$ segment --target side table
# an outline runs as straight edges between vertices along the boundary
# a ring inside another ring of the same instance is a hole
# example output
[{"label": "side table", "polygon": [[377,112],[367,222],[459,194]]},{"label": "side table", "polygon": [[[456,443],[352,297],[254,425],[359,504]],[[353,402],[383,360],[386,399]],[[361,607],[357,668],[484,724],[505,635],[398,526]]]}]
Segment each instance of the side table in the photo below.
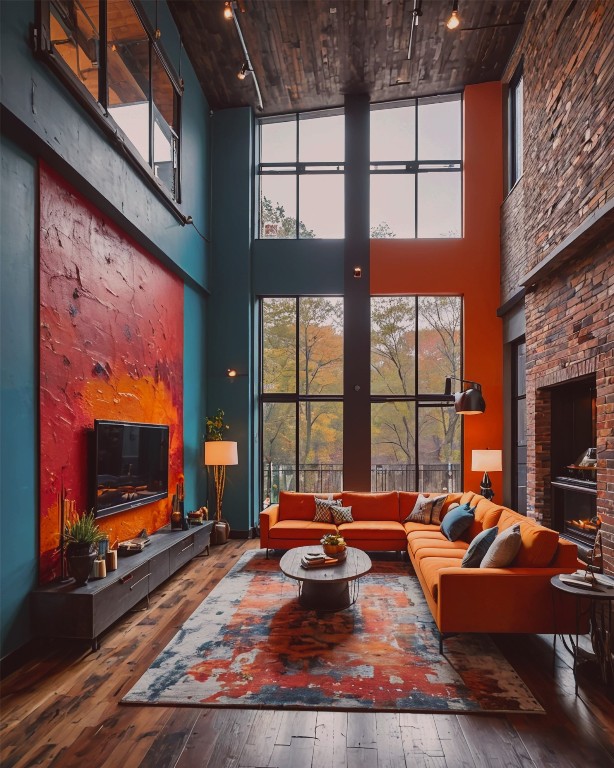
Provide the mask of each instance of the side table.
[{"label": "side table", "polygon": [[[556,608],[555,591],[559,590],[575,597],[576,603],[576,627],[575,640],[570,636],[571,648],[568,648],[563,635],[561,637],[565,646],[573,655],[573,669],[576,697],[578,693],[578,681],[577,674],[580,661],[596,662],[607,690],[614,682],[614,648],[612,634],[612,605],[614,601],[614,586],[610,587],[598,584],[588,587],[572,585],[561,580],[560,575],[552,576],[554,621],[556,630]],[[590,615],[590,626],[591,640],[594,654],[581,650],[578,645],[580,621],[584,611],[588,611]],[[553,643],[553,654],[555,653],[557,633],[555,631]]]}]

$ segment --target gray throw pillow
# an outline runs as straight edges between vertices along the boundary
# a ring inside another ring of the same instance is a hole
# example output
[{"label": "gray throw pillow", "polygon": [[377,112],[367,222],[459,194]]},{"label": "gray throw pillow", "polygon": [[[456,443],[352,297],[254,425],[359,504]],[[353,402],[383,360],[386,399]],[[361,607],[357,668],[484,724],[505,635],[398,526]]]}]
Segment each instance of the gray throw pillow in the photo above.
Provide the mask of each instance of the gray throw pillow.
[{"label": "gray throw pillow", "polygon": [[465,567],[478,568],[498,533],[498,528],[483,529],[472,541],[461,562],[461,567]]},{"label": "gray throw pillow", "polygon": [[331,510],[331,506],[340,506],[341,500],[324,499],[320,498],[315,498],[315,505],[316,509],[313,521],[316,522],[333,523],[333,516]]},{"label": "gray throw pillow", "polygon": [[520,524],[516,524],[497,535],[480,564],[480,568],[505,568],[511,564],[520,550],[521,543]]},{"label": "gray throw pillow", "polygon": [[440,524],[440,514],[446,499],[448,495],[426,497],[420,493],[411,513],[402,522],[416,522],[426,524],[432,523],[435,524]]}]

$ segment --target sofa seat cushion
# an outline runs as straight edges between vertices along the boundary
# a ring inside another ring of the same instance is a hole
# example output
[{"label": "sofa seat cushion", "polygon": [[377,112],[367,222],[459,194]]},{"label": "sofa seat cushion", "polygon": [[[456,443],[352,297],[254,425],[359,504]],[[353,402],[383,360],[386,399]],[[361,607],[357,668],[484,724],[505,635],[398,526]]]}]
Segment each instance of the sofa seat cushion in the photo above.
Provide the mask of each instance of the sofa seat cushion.
[{"label": "sofa seat cushion", "polygon": [[345,507],[350,506],[352,509],[352,516],[355,521],[394,521],[399,522],[399,508],[398,495],[396,491],[386,493],[352,492],[344,492],[342,494],[342,505]]},{"label": "sofa seat cushion", "polygon": [[440,531],[440,524],[425,524],[409,522],[407,523],[402,523],[407,535],[408,534],[418,532],[418,533],[423,532],[431,531],[438,532]]},{"label": "sofa seat cushion", "polygon": [[450,557],[431,556],[423,558],[420,562],[420,571],[422,578],[434,601],[437,602],[438,598],[439,580],[440,573],[443,569],[451,567],[458,568],[461,562],[458,558]]},{"label": "sofa seat cushion", "polygon": [[335,533],[337,529],[335,525],[331,524],[311,521],[295,520],[282,520],[274,525],[269,531],[269,538],[274,539],[288,539],[305,538],[318,540],[327,533]]},{"label": "sofa seat cushion", "polygon": [[371,540],[378,541],[396,539],[400,541],[400,546],[404,548],[406,536],[403,526],[399,522],[385,520],[379,521],[355,521],[351,523],[343,523],[338,526],[340,532],[348,542],[364,540]]},{"label": "sofa seat cushion", "polygon": [[513,567],[547,567],[555,557],[559,542],[559,534],[555,531],[541,525],[533,520],[511,510],[505,509],[501,515],[499,529],[504,530],[516,524],[520,524],[521,544],[520,549],[513,563]]},{"label": "sofa seat cushion", "polygon": [[320,494],[293,492],[289,491],[281,491],[279,495],[279,520],[298,520],[313,521],[316,509],[315,504],[315,497],[337,499],[341,499],[341,494],[328,494],[324,493]]},{"label": "sofa seat cushion", "polygon": [[[457,542],[450,542],[441,535],[438,537],[427,536],[421,537],[413,537],[410,541],[408,538],[408,550],[413,554],[414,554],[423,548],[436,548],[441,546],[445,549],[448,549],[445,542],[449,544],[454,544]],[[462,541],[458,548],[464,544],[466,549],[467,544]],[[454,547],[450,547],[452,550]]]},{"label": "sofa seat cushion", "polygon": [[[417,567],[421,569],[422,561],[426,558],[433,558],[433,557],[454,559],[454,563],[455,567],[461,566],[462,560],[466,553],[466,549],[459,548],[455,549],[446,549],[443,545],[434,546],[432,548],[426,547],[418,549],[414,556]],[[456,542],[448,542],[451,543],[458,543]]]}]

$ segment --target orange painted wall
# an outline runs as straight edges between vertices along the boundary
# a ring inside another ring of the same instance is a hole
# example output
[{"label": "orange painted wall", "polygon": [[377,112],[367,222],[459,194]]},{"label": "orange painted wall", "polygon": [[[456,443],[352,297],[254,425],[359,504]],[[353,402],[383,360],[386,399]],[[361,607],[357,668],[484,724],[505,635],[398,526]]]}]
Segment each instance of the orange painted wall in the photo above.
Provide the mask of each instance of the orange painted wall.
[{"label": "orange painted wall", "polygon": [[[370,277],[372,294],[451,294],[464,296],[464,376],[482,384],[487,409],[483,415],[464,417],[464,488],[478,491],[482,474],[471,472],[471,450],[503,447],[503,412],[502,389],[503,355],[502,322],[495,313],[500,303],[500,209],[503,187],[502,84],[494,82],[466,87],[464,97],[464,235],[463,239],[417,240],[371,240]],[[497,501],[502,502],[502,473],[493,473],[491,477]]]}]

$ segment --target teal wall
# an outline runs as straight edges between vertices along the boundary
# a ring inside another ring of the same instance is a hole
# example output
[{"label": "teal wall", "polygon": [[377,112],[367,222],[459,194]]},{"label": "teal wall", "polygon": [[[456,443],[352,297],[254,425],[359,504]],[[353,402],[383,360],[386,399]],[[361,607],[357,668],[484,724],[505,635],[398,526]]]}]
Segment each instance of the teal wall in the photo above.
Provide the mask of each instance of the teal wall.
[{"label": "teal wall", "polygon": [[[201,458],[205,400],[206,342],[205,338],[210,248],[192,226],[184,226],[106,138],[47,65],[35,58],[29,41],[37,3],[33,2],[0,2],[1,141],[2,161],[1,263],[0,434],[1,439],[0,514],[1,549],[0,572],[0,654],[2,658],[26,643],[31,637],[28,605],[29,593],[36,583],[38,564],[38,327],[38,163],[41,157],[145,248],[184,279],[184,405],[186,506],[192,508],[203,504],[206,496],[206,480]],[[210,239],[210,109],[184,51],[180,60],[180,39],[165,2],[145,1],[144,6],[153,22],[157,8],[162,45],[185,82],[182,128],[182,214],[191,216],[200,231]]]},{"label": "teal wall", "polygon": [[38,382],[38,326],[34,307],[38,282],[37,166],[34,160],[10,142],[2,140],[0,144],[1,161],[0,214],[0,386],[1,390],[0,411],[0,566],[1,570],[0,619],[2,630],[2,648],[16,648],[30,632],[26,596],[35,585],[37,576],[38,526]]}]

